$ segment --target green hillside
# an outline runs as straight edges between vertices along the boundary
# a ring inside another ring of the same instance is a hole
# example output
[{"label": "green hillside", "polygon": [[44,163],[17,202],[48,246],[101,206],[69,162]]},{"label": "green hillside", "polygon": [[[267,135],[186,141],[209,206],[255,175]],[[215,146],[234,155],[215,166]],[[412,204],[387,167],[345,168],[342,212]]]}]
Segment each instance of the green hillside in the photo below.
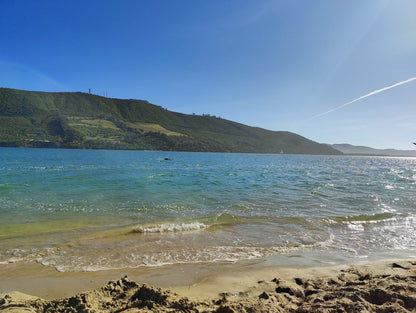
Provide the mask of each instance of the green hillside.
[{"label": "green hillside", "polygon": [[59,92],[55,93],[26,91],[0,88],[0,146],[77,148],[86,149],[119,149],[232,152],[280,153],[301,154],[341,154],[330,146],[317,143],[290,132],[265,130],[210,116],[188,115],[170,111],[142,100],[129,100],[106,98],[92,94]]}]

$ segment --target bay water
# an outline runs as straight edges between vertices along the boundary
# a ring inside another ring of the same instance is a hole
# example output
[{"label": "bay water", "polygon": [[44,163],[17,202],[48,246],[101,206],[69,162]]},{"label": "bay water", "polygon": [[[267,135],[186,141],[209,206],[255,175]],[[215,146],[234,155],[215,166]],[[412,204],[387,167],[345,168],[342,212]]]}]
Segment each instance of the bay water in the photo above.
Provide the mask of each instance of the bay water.
[{"label": "bay water", "polygon": [[169,264],[183,264],[237,262],[247,260],[259,260],[275,266],[283,263],[298,264],[333,264],[385,258],[403,258],[416,256],[416,159],[379,157],[241,154],[172,152],[0,148],[0,267],[12,263],[35,262],[62,272],[92,271],[161,266]]}]

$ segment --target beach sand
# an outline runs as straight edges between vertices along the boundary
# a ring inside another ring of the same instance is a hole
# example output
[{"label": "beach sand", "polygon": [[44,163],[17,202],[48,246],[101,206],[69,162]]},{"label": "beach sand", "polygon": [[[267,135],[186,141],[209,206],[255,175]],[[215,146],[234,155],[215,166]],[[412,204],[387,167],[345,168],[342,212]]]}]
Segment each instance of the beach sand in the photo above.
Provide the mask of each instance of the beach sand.
[{"label": "beach sand", "polygon": [[[221,313],[244,312],[416,312],[416,261],[395,260],[330,267],[305,268],[273,267],[253,270],[249,264],[247,268],[241,267],[235,271],[231,265],[217,265],[219,270],[218,275],[200,275],[197,281],[190,280],[185,273],[193,268],[185,265],[159,268],[151,274],[145,271],[131,270],[128,277],[120,278],[120,271],[87,273],[60,273],[36,264],[26,265],[26,271],[13,265],[5,271],[0,284],[0,312],[122,312],[126,313],[141,312],[216,312]],[[106,283],[105,279],[118,276],[118,278]],[[146,281],[151,282],[160,288],[151,287]],[[206,272],[212,273],[213,267]]]}]

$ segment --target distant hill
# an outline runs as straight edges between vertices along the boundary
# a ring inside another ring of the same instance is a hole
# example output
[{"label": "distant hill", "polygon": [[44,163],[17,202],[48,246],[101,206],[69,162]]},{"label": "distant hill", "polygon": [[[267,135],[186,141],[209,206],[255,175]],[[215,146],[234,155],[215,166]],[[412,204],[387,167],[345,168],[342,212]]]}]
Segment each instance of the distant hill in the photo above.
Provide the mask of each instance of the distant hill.
[{"label": "distant hill", "polygon": [[108,98],[79,92],[71,93],[67,92],[49,93],[0,88],[0,146],[31,147],[45,147],[95,149],[173,150],[178,151],[244,152],[303,154],[342,154],[328,145],[320,144],[293,133],[282,131],[272,131],[248,126],[209,115],[188,115],[171,111],[143,100],[130,100]]},{"label": "distant hill", "polygon": [[346,154],[362,155],[383,156],[391,156],[412,157],[416,157],[416,150],[406,150],[384,149],[376,149],[364,146],[355,146],[348,144],[334,144],[330,146]]}]

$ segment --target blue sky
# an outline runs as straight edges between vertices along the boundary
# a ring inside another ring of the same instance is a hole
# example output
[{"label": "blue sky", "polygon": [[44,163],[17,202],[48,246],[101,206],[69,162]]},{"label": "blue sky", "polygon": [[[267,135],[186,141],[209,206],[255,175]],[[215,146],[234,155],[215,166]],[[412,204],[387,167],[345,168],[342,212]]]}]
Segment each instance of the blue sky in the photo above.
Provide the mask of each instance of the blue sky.
[{"label": "blue sky", "polygon": [[416,141],[416,80],[357,101],[337,110],[321,116],[316,116],[371,92],[416,76],[416,0],[357,0],[341,1],[277,0],[273,1],[247,0],[144,1],[136,0],[110,1],[101,0],[91,1],[0,1],[0,87],[46,91],[88,91],[89,87],[97,94],[118,98],[144,99],[173,111],[202,114],[207,113],[253,126],[274,130],[285,130],[294,132],[316,141],[328,143],[347,143],[383,148],[413,149],[412,141]]}]

